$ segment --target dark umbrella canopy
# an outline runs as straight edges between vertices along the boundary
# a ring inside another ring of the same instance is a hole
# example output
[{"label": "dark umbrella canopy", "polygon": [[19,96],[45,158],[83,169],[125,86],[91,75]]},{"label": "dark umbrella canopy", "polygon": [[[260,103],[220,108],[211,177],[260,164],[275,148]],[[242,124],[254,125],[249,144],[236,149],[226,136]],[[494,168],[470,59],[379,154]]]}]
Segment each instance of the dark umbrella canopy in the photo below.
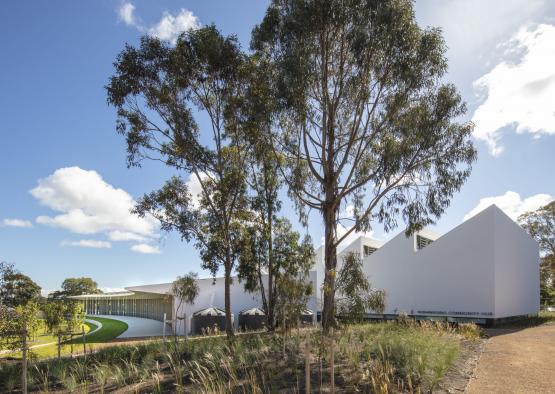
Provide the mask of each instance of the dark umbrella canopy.
[{"label": "dark umbrella canopy", "polygon": [[192,330],[193,334],[201,334],[206,333],[215,329],[219,331],[225,331],[225,312],[219,308],[211,307],[196,312],[193,314],[192,321]]},{"label": "dark umbrella canopy", "polygon": [[240,312],[239,317],[239,325],[240,329],[245,331],[252,330],[259,330],[265,328],[266,324],[266,316],[263,310],[259,308],[255,307]]}]

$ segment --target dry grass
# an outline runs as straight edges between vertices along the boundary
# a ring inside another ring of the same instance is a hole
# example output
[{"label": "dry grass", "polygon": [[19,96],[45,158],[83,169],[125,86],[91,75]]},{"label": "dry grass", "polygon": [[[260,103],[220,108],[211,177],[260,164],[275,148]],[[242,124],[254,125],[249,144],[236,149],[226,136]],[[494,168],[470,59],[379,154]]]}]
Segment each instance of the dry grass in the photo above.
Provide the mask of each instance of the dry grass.
[{"label": "dry grass", "polygon": [[[136,392],[181,392],[222,393],[303,392],[307,381],[313,390],[328,391],[333,381],[338,392],[369,391],[384,393],[403,391],[432,390],[457,357],[461,336],[477,337],[478,328],[462,325],[457,329],[445,324],[427,322],[419,324],[408,321],[401,324],[394,322],[347,326],[336,332],[333,338],[325,337],[316,329],[297,330],[287,335],[262,333],[240,336],[230,341],[222,337],[208,337],[196,340],[159,342],[149,344],[127,345],[105,349],[84,358],[36,363],[31,371],[32,391],[56,390],[70,392],[87,390],[101,393],[128,387]],[[18,367],[0,367],[0,391],[10,391],[17,387],[19,379]],[[330,354],[333,340],[334,355],[333,363]],[[336,373],[331,376],[332,364]]]}]

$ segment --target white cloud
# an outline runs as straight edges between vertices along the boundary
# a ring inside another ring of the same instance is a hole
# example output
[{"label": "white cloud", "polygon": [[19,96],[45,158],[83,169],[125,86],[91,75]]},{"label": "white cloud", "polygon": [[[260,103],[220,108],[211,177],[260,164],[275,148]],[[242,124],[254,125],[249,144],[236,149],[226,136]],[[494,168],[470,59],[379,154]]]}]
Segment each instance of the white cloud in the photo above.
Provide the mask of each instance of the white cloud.
[{"label": "white cloud", "polygon": [[512,191],[508,191],[504,194],[499,196],[487,197],[480,199],[479,203],[467,214],[464,216],[463,221],[468,219],[495,203],[498,207],[502,210],[512,219],[516,221],[519,216],[523,213],[536,210],[554,200],[553,197],[547,194],[537,194],[524,199],[517,193]]},{"label": "white cloud", "polygon": [[149,239],[146,237],[142,236],[135,233],[127,232],[116,230],[117,231],[112,231],[108,233],[108,238],[112,241],[146,241]]},{"label": "white cloud", "polygon": [[78,167],[60,168],[47,177],[38,181],[38,186],[29,191],[41,204],[62,213],[56,216],[40,216],[36,218],[37,223],[44,224],[65,229],[77,234],[91,234],[106,233],[113,240],[120,238],[134,239],[154,237],[159,225],[155,219],[149,216],[142,218],[130,212],[136,203],[125,190],[116,188],[105,182],[96,171],[87,171]]},{"label": "white cloud", "polygon": [[119,20],[123,21],[126,25],[134,27],[142,33],[145,32],[152,36],[171,43],[174,45],[178,37],[182,32],[192,29],[196,29],[201,26],[200,22],[192,11],[182,8],[178,13],[174,15],[168,12],[164,13],[162,18],[156,23],[148,27],[143,25],[135,14],[135,6],[131,3],[126,1],[121,4],[118,10],[118,16]]},{"label": "white cloud", "polygon": [[489,50],[519,27],[543,14],[548,6],[548,2],[543,0],[428,0],[416,2],[417,14],[423,26],[429,25],[441,27],[448,47],[450,56],[462,61],[468,61],[468,55],[475,55],[470,59],[476,63],[476,56],[487,55]]},{"label": "white cloud", "polygon": [[61,246],[73,246],[78,247],[91,248],[108,249],[112,247],[111,243],[106,241],[93,240],[89,239],[82,239],[84,240],[74,241],[69,241],[65,240],[60,243]]},{"label": "white cloud", "polygon": [[146,244],[142,243],[144,244],[140,244],[132,245],[130,249],[135,252],[143,254],[159,254],[160,252],[159,248],[151,245]]},{"label": "white cloud", "polygon": [[[197,177],[193,174],[191,174],[186,182],[187,186],[192,198],[191,203],[194,208],[199,208],[200,204],[200,200],[202,197],[202,192],[203,192],[201,184]],[[208,175],[204,172],[200,172],[199,175],[203,181],[207,179]]]},{"label": "white cloud", "polygon": [[200,28],[200,23],[198,19],[191,11],[182,8],[176,16],[166,12],[161,20],[155,25],[148,29],[149,34],[163,40],[173,43],[176,41],[178,36],[183,32],[192,29]]},{"label": "white cloud", "polygon": [[23,228],[31,228],[34,226],[33,225],[30,221],[21,219],[15,219],[17,218],[9,219],[7,218],[3,220],[3,225],[8,226]]},{"label": "white cloud", "polygon": [[123,2],[120,7],[118,11],[118,13],[119,19],[129,26],[138,26],[136,18],[134,14],[135,8],[135,7],[132,3],[128,2]]},{"label": "white cloud", "polygon": [[487,94],[484,102],[478,107],[473,116],[473,121],[476,125],[474,136],[478,139],[486,142],[491,154],[495,156],[500,154],[504,148],[498,145],[501,134],[501,129],[508,126],[516,127],[517,133],[529,133],[539,136],[543,134],[555,134],[555,25],[538,25],[534,30],[521,29],[507,44],[508,48],[506,52],[507,56],[512,56],[516,53],[522,53],[521,58],[515,63],[505,60],[496,65],[490,72],[475,81],[474,86]]}]

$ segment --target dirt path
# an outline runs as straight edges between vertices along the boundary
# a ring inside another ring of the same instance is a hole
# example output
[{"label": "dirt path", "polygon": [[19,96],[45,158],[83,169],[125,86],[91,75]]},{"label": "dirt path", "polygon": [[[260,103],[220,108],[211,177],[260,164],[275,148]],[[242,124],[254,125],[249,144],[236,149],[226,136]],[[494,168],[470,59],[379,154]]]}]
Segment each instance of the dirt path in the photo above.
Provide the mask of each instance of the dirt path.
[{"label": "dirt path", "polygon": [[467,394],[502,393],[555,393],[555,324],[549,324],[519,330],[513,329],[490,329],[487,334],[491,336],[478,363],[475,376],[471,381],[467,389]]}]

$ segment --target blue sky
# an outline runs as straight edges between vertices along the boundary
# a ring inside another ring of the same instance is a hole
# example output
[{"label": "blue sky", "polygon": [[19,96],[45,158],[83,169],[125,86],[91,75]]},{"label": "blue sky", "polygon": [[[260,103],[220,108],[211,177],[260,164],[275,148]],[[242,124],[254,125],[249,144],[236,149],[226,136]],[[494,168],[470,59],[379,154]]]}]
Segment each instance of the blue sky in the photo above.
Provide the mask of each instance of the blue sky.
[{"label": "blue sky", "polygon": [[[263,1],[100,1],[91,2],[41,2],[21,1],[4,2],[0,17],[0,105],[2,117],[0,128],[0,258],[14,263],[46,290],[57,289],[64,278],[74,276],[91,276],[104,288],[120,288],[127,285],[168,281],[190,270],[199,271],[200,260],[193,246],[182,242],[175,234],[159,234],[155,224],[130,217],[128,210],[134,199],[160,186],[170,173],[160,165],[149,163],[139,169],[126,169],[124,141],[115,132],[115,110],[107,105],[104,87],[113,71],[112,63],[125,43],[136,44],[142,34],[152,34],[170,40],[185,26],[214,23],[226,34],[236,34],[244,47],[248,48],[251,28],[263,17],[267,3]],[[447,42],[450,71],[447,79],[457,85],[468,105],[468,118],[476,122],[475,141],[479,156],[471,176],[436,227],[439,232],[447,231],[491,203],[496,203],[512,217],[551,201],[555,193],[553,170],[555,162],[555,8],[548,0],[421,0],[416,2],[416,14],[421,26],[441,26]],[[320,219],[314,214],[308,230],[317,245],[322,237]],[[295,221],[295,215],[287,200],[282,213]],[[377,227],[372,234],[379,238],[390,238]]]}]

